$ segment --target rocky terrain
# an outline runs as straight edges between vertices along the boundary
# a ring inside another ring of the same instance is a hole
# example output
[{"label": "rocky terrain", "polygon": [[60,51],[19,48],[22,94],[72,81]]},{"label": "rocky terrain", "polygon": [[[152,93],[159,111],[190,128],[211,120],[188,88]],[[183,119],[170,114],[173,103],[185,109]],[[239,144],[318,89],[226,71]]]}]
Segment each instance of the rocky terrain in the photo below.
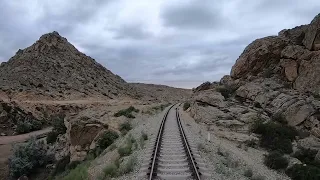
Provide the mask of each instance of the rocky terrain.
[{"label": "rocky terrain", "polygon": [[[320,149],[320,118],[319,114],[320,104],[319,94],[320,81],[319,77],[320,59],[320,16],[318,15],[312,20],[310,24],[296,27],[292,29],[286,29],[279,32],[278,36],[272,36],[258,39],[247,46],[232,68],[230,75],[226,75],[218,82],[207,82],[193,89],[193,94],[188,112],[195,120],[210,132],[221,138],[240,145],[259,140],[260,135],[253,133],[251,129],[255,122],[259,120],[266,122],[279,121],[274,123],[285,123],[289,126],[294,127],[299,131],[299,135],[293,142],[293,151],[289,160],[295,164],[304,164],[305,162],[291,157],[297,157],[296,153],[308,149],[316,154],[310,156],[315,162],[319,161]],[[266,149],[260,148],[261,152]],[[289,167],[292,167],[289,162]]]}]

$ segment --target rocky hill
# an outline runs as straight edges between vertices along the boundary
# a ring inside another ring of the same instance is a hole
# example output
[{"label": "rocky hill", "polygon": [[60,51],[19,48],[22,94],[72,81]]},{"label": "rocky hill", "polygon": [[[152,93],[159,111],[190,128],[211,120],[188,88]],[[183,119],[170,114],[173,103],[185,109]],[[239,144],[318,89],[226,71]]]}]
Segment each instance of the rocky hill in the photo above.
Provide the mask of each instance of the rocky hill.
[{"label": "rocky hill", "polygon": [[134,87],[137,91],[142,101],[156,101],[175,102],[181,102],[185,100],[191,96],[192,91],[189,89],[184,89],[171,87],[163,85],[148,84],[138,83],[130,83],[130,85]]},{"label": "rocky hill", "polygon": [[21,99],[25,97],[41,99],[47,98],[56,99],[76,99],[91,96],[105,97],[110,99],[122,96],[135,96],[135,91],[120,77],[114,74],[90,57],[78,51],[73,45],[68,42],[66,38],[62,37],[56,32],[41,35],[40,39],[31,46],[25,49],[16,51],[18,52],[7,62],[2,63],[0,67],[0,87],[2,91],[11,92]]}]

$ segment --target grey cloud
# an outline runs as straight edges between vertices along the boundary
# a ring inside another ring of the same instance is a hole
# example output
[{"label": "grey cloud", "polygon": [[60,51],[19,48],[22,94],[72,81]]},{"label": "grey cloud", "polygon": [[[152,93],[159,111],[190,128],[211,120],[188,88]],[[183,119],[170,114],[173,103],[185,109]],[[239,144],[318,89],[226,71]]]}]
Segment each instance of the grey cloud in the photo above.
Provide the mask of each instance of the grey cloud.
[{"label": "grey cloud", "polygon": [[171,27],[182,29],[184,28],[193,29],[204,29],[219,28],[223,23],[223,18],[218,9],[213,8],[212,4],[208,5],[206,0],[200,1],[193,0],[192,2],[185,4],[181,4],[170,7],[165,8],[161,14],[161,16],[164,22],[164,25]]},{"label": "grey cloud", "polygon": [[113,30],[116,34],[115,38],[118,39],[127,39],[142,40],[147,39],[152,37],[152,34],[144,29],[143,25],[135,24],[132,24],[128,25],[124,25],[116,29],[113,29]]}]

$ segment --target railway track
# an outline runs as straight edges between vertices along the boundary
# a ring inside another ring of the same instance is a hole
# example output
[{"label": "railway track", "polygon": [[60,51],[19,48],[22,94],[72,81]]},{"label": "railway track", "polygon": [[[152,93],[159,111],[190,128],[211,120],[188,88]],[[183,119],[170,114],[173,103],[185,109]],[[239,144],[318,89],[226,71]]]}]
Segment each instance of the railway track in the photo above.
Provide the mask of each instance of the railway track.
[{"label": "railway track", "polygon": [[178,110],[178,105],[172,105],[168,110],[163,118],[156,137],[151,142],[151,147],[147,151],[146,158],[142,166],[142,176],[144,176],[144,179],[153,180],[201,180],[206,179],[211,176],[207,173],[208,171],[204,162],[201,158],[197,149],[197,147],[192,140],[192,137],[188,136],[186,132],[183,127],[183,123],[181,122]]}]

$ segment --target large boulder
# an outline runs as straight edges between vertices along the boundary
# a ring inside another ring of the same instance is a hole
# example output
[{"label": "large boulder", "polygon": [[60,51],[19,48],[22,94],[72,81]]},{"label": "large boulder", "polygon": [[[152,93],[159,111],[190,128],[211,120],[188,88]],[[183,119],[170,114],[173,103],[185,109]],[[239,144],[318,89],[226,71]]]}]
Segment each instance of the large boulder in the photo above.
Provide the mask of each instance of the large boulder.
[{"label": "large boulder", "polygon": [[70,143],[70,160],[71,162],[76,161],[83,161],[86,157],[90,149],[94,149],[96,145],[95,146],[95,142],[100,136],[108,127],[99,121],[85,116],[81,116],[73,120],[70,123],[67,128],[67,135],[69,139]]},{"label": "large boulder", "polygon": [[287,80],[292,82],[293,81],[297,78],[298,74],[298,64],[295,60],[289,59],[282,59],[281,61],[281,65],[284,69],[285,71],[285,75],[287,79]]},{"label": "large boulder", "polygon": [[309,25],[306,31],[305,37],[303,41],[303,43],[307,49],[312,50],[320,50],[320,17],[318,14],[312,21]]},{"label": "large boulder", "polygon": [[265,69],[272,65],[276,64],[280,61],[281,55],[282,50],[288,45],[289,41],[285,38],[274,36],[262,38],[254,41],[246,47],[244,51],[237,60],[232,68],[231,72],[231,76],[236,79],[243,77],[249,74],[255,75],[261,72]]},{"label": "large boulder", "polygon": [[207,104],[207,105],[219,107],[224,107],[224,103],[225,99],[221,94],[213,89],[209,90],[207,90],[200,92],[202,93],[197,93],[197,94],[194,98],[195,101]]}]

